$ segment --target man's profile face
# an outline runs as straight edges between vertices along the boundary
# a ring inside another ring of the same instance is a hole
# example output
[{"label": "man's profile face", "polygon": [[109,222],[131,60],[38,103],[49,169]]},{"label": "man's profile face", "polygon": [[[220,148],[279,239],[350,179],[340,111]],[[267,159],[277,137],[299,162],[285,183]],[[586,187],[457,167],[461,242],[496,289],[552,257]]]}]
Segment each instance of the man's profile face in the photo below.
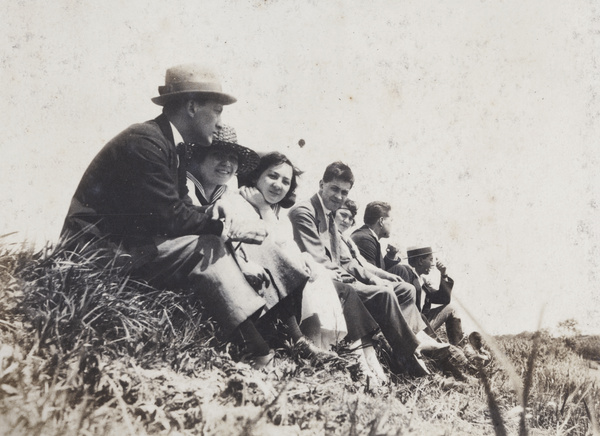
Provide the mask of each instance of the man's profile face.
[{"label": "man's profile face", "polygon": [[196,110],[193,117],[190,120],[190,128],[192,137],[190,142],[198,143],[205,146],[211,145],[214,137],[221,128],[221,114],[223,110],[223,105],[213,101],[207,101],[205,102],[194,102]]},{"label": "man's profile face", "polygon": [[415,268],[419,274],[429,274],[429,273],[433,267],[435,262],[432,254],[430,254],[420,258],[418,264],[417,268]]},{"label": "man's profile face", "polygon": [[392,225],[392,221],[393,221],[391,216],[387,216],[385,217],[381,217],[380,220],[381,225],[380,238],[389,238],[389,237],[391,233]]},{"label": "man's profile face", "polygon": [[335,178],[328,182],[320,181],[320,185],[319,194],[323,201],[325,208],[333,212],[340,208],[346,199],[352,186],[350,182],[348,182]]}]

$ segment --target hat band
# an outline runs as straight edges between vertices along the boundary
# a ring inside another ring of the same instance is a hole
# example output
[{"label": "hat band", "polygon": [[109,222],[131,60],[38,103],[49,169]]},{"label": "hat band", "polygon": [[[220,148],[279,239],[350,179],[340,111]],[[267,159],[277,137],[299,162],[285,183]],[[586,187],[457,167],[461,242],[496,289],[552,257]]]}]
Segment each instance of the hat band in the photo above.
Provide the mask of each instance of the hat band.
[{"label": "hat band", "polygon": [[173,93],[178,92],[215,92],[219,93],[223,90],[220,84],[212,82],[176,82],[170,84],[158,87],[159,93],[161,95]]},{"label": "hat band", "polygon": [[424,248],[411,249],[407,250],[407,257],[409,258],[421,256],[426,255],[433,254],[432,248],[430,247],[422,247]]}]

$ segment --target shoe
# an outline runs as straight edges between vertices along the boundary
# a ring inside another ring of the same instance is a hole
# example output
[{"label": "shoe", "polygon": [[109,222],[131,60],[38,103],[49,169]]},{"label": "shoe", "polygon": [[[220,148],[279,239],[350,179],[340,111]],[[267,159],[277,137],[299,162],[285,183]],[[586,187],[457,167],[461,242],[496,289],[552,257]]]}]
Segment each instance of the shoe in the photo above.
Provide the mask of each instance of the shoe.
[{"label": "shoe", "polygon": [[439,361],[448,358],[450,351],[451,345],[447,344],[448,345],[437,348],[433,348],[423,349],[419,352],[424,356],[429,358],[435,361]]},{"label": "shoe", "polygon": [[302,358],[316,361],[323,362],[334,360],[338,360],[340,358],[336,353],[319,348],[306,337],[300,337],[292,347],[292,353]]},{"label": "shoe", "polygon": [[437,350],[422,351],[424,355],[434,360],[442,371],[451,373],[454,378],[460,381],[465,381],[469,365],[469,363],[462,350],[456,346],[451,345]]},{"label": "shoe", "polygon": [[417,377],[425,376],[431,374],[425,363],[419,354],[415,353],[408,357],[403,359],[404,368],[408,374]]}]

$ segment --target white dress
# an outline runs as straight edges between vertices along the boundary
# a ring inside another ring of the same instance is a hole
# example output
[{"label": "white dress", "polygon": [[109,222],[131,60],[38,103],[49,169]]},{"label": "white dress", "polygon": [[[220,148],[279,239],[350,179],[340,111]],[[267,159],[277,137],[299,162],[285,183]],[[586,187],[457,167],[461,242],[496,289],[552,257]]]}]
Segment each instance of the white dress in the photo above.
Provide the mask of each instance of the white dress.
[{"label": "white dress", "polygon": [[[346,337],[347,327],[340,301],[327,269],[313,260],[309,254],[302,253],[292,237],[293,232],[289,220],[279,220],[267,229],[269,233],[265,241],[276,244],[288,257],[307,265],[310,272],[310,277],[303,291],[301,315],[301,321],[316,314],[320,320],[322,344],[316,344],[326,348]],[[232,201],[235,206],[235,210],[243,217],[255,220],[258,214],[254,207],[241,196],[233,191],[229,191],[224,196],[227,201]],[[246,251],[252,251],[252,246],[243,245]],[[274,214],[279,217],[276,209]]]}]

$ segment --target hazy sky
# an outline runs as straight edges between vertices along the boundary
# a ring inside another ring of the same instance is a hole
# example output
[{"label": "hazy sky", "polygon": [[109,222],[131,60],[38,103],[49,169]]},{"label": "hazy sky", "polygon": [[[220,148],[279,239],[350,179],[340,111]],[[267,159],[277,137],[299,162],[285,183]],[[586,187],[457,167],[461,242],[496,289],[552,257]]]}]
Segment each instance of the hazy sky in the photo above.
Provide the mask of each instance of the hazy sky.
[{"label": "hazy sky", "polygon": [[354,169],[357,181],[351,195],[362,207],[372,199],[390,201],[394,214],[394,238],[402,248],[422,241],[435,245],[456,281],[455,297],[472,311],[492,334],[536,329],[541,307],[546,304],[544,327],[554,327],[558,321],[575,317],[584,331],[600,332],[600,246],[600,179],[597,174],[600,155],[600,6],[594,1],[350,1],[258,1],[194,2],[122,1],[85,2],[61,0],[17,2],[2,0],[0,111],[4,115],[0,188],[0,234],[19,231],[5,241],[55,241],[70,199],[85,167],[104,143],[128,125],[156,117],[161,109],[151,102],[168,66],[189,62],[210,63],[222,71],[226,89],[239,99],[225,110],[223,120],[237,128],[240,143],[262,151],[281,149],[305,171],[299,197],[314,194],[324,167],[333,160],[343,160]]}]

